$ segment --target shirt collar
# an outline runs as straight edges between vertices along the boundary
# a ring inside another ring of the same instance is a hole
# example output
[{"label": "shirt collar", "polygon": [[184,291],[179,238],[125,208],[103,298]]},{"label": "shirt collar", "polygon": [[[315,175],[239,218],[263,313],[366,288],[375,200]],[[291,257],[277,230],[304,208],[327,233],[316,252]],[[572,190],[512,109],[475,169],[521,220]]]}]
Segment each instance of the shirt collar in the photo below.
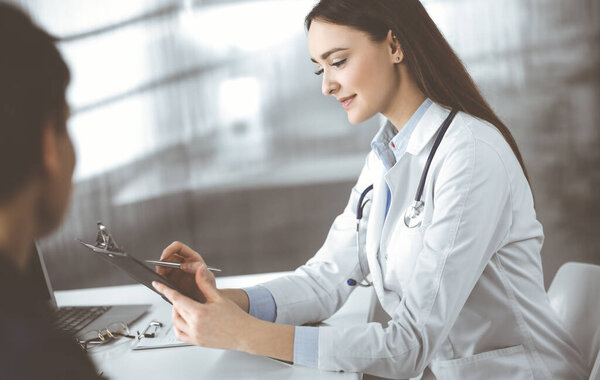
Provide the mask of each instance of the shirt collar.
[{"label": "shirt collar", "polygon": [[[382,161],[387,170],[396,163],[397,157],[393,152],[395,151],[403,153],[405,148],[408,144],[413,132],[426,112],[433,103],[428,97],[419,107],[401,129],[398,132],[396,128],[388,119],[376,134],[371,143],[371,147],[375,153]],[[390,146],[390,142],[394,147],[393,151]]]},{"label": "shirt collar", "polygon": [[413,132],[425,113],[429,108],[431,106],[432,102],[428,97],[414,113],[404,126],[403,126],[392,140],[391,143],[396,146],[394,147],[403,153],[408,142]]},{"label": "shirt collar", "polygon": [[394,137],[396,133],[396,129],[390,121],[389,123],[389,119],[379,130],[372,141],[371,144],[372,149],[379,158],[383,163],[385,168],[388,169],[394,165],[396,161],[395,157],[392,151],[389,147],[389,143]]}]

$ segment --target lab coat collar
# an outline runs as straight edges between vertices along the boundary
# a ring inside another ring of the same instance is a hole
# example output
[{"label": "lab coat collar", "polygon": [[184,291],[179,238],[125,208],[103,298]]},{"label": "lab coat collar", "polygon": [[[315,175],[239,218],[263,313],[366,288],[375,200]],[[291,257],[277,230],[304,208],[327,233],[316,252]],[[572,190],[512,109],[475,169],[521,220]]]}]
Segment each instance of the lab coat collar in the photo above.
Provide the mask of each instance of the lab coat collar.
[{"label": "lab coat collar", "polygon": [[441,126],[441,125],[450,112],[451,111],[434,102],[428,109],[417,125],[411,136],[407,146],[406,152],[415,155],[419,154],[421,151],[429,142],[434,136]]}]

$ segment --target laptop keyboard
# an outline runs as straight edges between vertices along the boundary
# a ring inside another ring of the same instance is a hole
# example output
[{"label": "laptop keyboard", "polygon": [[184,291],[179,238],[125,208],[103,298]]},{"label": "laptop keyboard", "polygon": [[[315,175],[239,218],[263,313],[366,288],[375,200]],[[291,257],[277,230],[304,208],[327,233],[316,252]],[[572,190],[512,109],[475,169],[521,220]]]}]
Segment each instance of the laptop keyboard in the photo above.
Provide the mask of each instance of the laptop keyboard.
[{"label": "laptop keyboard", "polygon": [[56,328],[70,335],[74,335],[76,333],[88,324],[106,312],[112,307],[108,306],[93,306],[91,307],[62,307],[55,312],[54,317],[54,323]]}]

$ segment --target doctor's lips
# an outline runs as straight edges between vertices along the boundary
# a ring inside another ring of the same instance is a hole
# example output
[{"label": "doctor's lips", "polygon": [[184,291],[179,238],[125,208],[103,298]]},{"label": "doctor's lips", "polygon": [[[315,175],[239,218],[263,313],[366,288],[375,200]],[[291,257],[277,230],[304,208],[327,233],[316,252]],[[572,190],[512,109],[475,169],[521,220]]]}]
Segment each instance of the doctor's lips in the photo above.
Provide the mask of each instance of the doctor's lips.
[{"label": "doctor's lips", "polygon": [[344,109],[348,109],[352,102],[356,96],[356,94],[351,96],[340,98],[337,100],[342,103]]}]

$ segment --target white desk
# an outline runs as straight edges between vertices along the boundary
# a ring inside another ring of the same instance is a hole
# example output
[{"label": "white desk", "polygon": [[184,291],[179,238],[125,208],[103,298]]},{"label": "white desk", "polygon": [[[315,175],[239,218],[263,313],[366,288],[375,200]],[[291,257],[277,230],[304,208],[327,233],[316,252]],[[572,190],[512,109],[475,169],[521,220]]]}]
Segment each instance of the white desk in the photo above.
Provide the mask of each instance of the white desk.
[{"label": "white desk", "polygon": [[[300,366],[290,366],[270,359],[241,352],[203,348],[194,346],[135,351],[131,350],[132,341],[128,339],[121,339],[108,347],[99,347],[91,356],[97,367],[110,379],[142,379],[146,380],[159,379],[233,379],[237,380],[252,379],[267,379],[358,380],[362,379],[362,374],[328,372]],[[171,306],[156,294],[141,285],[120,286],[64,291],[55,292],[56,299],[59,306],[123,304],[135,303],[153,305],[149,313],[132,326],[133,331],[144,329],[152,319],[171,324]],[[325,322],[331,325],[349,325],[371,321],[376,299],[371,288],[358,287],[353,293],[347,303],[333,316]],[[250,286],[284,274],[285,272],[264,274],[217,278],[218,288]]]}]

